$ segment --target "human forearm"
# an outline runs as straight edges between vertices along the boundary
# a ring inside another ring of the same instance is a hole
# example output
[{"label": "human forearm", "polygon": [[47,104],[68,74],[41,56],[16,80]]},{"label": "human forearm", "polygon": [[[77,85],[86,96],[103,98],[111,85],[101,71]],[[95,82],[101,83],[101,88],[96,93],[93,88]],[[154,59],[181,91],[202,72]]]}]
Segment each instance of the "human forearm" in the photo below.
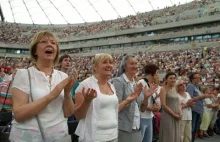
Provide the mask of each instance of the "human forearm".
[{"label": "human forearm", "polygon": [[164,110],[173,117],[174,117],[174,119],[176,114],[166,105],[162,105],[162,109]]},{"label": "human forearm", "polygon": [[126,106],[128,106],[130,102],[126,100],[121,101],[119,102],[119,106],[118,110],[119,112],[123,110]]},{"label": "human forearm", "polygon": [[70,94],[68,95],[64,95],[65,97],[64,98],[63,105],[64,117],[66,117],[66,118],[71,116],[74,112],[74,105],[71,95]]},{"label": "human forearm", "polygon": [[[18,107],[14,107],[13,111],[14,113],[14,117],[17,122],[23,122],[34,117],[42,111],[54,98],[50,95],[46,95],[46,96],[34,101],[35,102],[33,102],[19,106]],[[14,100],[12,101],[17,101],[15,100]]]},{"label": "human forearm", "polygon": [[75,107],[74,114],[77,120],[79,120],[85,118],[88,110],[90,106],[91,102],[89,101],[87,101],[83,100],[81,104],[79,106]]}]

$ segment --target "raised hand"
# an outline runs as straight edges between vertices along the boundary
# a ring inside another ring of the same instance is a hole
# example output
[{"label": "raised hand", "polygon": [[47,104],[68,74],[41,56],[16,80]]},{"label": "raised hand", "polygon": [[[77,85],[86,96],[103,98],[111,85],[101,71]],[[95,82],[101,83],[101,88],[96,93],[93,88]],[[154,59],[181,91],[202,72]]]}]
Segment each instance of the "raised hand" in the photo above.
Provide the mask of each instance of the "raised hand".
[{"label": "raised hand", "polygon": [[154,112],[159,112],[160,108],[160,106],[158,104],[154,103],[152,107]]},{"label": "raised hand", "polygon": [[139,95],[140,94],[134,93],[133,93],[127,97],[126,100],[129,104],[131,102],[135,100],[136,100]]},{"label": "raised hand", "polygon": [[189,99],[186,104],[191,107],[193,107],[195,104],[196,103],[194,99]]},{"label": "raised hand", "polygon": [[143,86],[140,82],[139,85],[138,83],[135,87],[135,91],[134,94],[137,94],[139,96],[142,90]]},{"label": "raised hand", "polygon": [[84,87],[82,90],[82,93],[84,97],[84,102],[89,103],[95,98],[97,97],[97,93],[96,90],[89,88],[88,88],[86,92]]},{"label": "raised hand", "polygon": [[78,73],[76,71],[72,71],[74,72],[71,72],[68,78],[69,78],[69,81],[67,85],[66,83],[64,90],[64,94],[65,96],[69,96],[69,94],[71,90],[75,84],[78,78]]},{"label": "raised hand", "polygon": [[157,90],[158,85],[154,84],[150,84],[150,88],[148,88],[145,86],[143,90],[144,92],[145,97],[149,97],[154,94]]},{"label": "raised hand", "polygon": [[59,96],[62,91],[65,87],[70,81],[70,78],[68,77],[63,80],[58,84],[56,86],[51,92],[50,94],[52,97],[52,99],[54,99]]}]

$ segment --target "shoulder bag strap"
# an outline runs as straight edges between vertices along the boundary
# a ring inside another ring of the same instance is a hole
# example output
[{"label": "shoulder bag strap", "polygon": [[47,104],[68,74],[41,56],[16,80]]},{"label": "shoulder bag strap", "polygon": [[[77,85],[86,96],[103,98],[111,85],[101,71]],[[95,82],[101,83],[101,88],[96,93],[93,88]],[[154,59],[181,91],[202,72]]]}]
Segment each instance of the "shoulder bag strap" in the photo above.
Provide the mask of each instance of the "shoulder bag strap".
[{"label": "shoulder bag strap", "polygon": [[[43,142],[45,142],[45,136],[43,130],[42,125],[39,119],[38,115],[36,115],[36,117],[39,127],[43,140]],[[32,89],[31,81],[31,77],[29,69],[27,69],[28,71],[28,75],[30,87],[30,97],[32,102],[33,102]]]}]

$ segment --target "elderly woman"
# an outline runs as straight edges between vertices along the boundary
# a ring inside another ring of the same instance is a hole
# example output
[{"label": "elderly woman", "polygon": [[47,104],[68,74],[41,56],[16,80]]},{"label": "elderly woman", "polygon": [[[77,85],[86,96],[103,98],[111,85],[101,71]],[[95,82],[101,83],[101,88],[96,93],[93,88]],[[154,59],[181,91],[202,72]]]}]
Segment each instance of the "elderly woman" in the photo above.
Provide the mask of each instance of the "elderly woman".
[{"label": "elderly woman", "polygon": [[[52,33],[45,31],[41,31],[34,36],[30,45],[30,52],[32,60],[35,61],[35,65],[27,69],[22,69],[18,70],[15,76],[14,81],[12,87],[13,110],[15,119],[12,123],[12,129],[10,135],[10,141],[14,142],[23,141],[41,142],[44,141],[57,141],[63,138],[68,134],[67,119],[74,111],[74,104],[71,98],[70,90],[75,83],[77,76],[74,72],[74,78],[68,76],[64,73],[53,68],[58,61],[59,53],[59,49],[57,41],[55,37]],[[33,100],[30,99],[32,95]]]},{"label": "elderly woman", "polygon": [[[119,115],[118,119],[119,123],[118,130],[119,128],[119,136],[118,141],[121,142],[141,142],[142,140],[140,128],[140,109],[137,102],[137,99],[143,89],[142,90],[142,85],[141,83],[136,85],[135,78],[134,80],[135,75],[137,72],[137,60],[134,56],[130,55],[126,55],[122,60],[120,66],[118,74],[118,77],[113,79],[113,85],[114,85],[116,89],[116,93],[119,101]],[[142,102],[141,101],[141,106],[146,107],[148,104],[148,99],[151,94],[145,88],[144,91],[144,98]]]},{"label": "elderly woman", "polygon": [[[76,108],[75,113],[75,117],[80,120],[77,128],[75,133],[79,136],[79,142],[117,142],[118,138],[118,100],[114,86],[107,80],[112,76],[113,66],[113,60],[112,56],[108,54],[103,53],[101,54],[97,54],[93,60],[92,68],[93,70],[93,75],[89,77],[85,80],[81,82],[75,92],[76,94],[75,98]],[[88,93],[87,97],[84,96]]]},{"label": "elderly woman", "polygon": [[179,80],[176,81],[176,90],[179,95],[179,99],[182,110],[182,119],[180,121],[180,128],[181,142],[191,142],[192,138],[191,133],[192,128],[191,124],[192,118],[192,112],[191,108],[195,103],[195,102],[191,97],[187,91],[186,93],[186,84],[184,80],[179,79]]}]

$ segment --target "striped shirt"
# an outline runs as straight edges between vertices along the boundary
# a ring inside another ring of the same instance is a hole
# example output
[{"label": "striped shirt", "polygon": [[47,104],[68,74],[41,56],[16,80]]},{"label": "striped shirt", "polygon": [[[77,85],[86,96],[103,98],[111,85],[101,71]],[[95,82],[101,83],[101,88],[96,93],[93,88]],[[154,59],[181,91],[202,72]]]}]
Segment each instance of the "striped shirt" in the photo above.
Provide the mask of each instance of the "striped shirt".
[{"label": "striped shirt", "polygon": [[[3,81],[5,82],[1,82],[0,85],[0,110],[2,109],[3,105],[4,103],[4,105],[4,109],[6,109],[8,111],[12,111],[13,109],[12,98],[11,89],[8,90],[9,85],[10,83],[10,81]],[[5,100],[6,95],[7,94],[6,102]],[[4,100],[5,102],[5,105],[4,102]],[[8,94],[7,92],[8,91]]]}]

